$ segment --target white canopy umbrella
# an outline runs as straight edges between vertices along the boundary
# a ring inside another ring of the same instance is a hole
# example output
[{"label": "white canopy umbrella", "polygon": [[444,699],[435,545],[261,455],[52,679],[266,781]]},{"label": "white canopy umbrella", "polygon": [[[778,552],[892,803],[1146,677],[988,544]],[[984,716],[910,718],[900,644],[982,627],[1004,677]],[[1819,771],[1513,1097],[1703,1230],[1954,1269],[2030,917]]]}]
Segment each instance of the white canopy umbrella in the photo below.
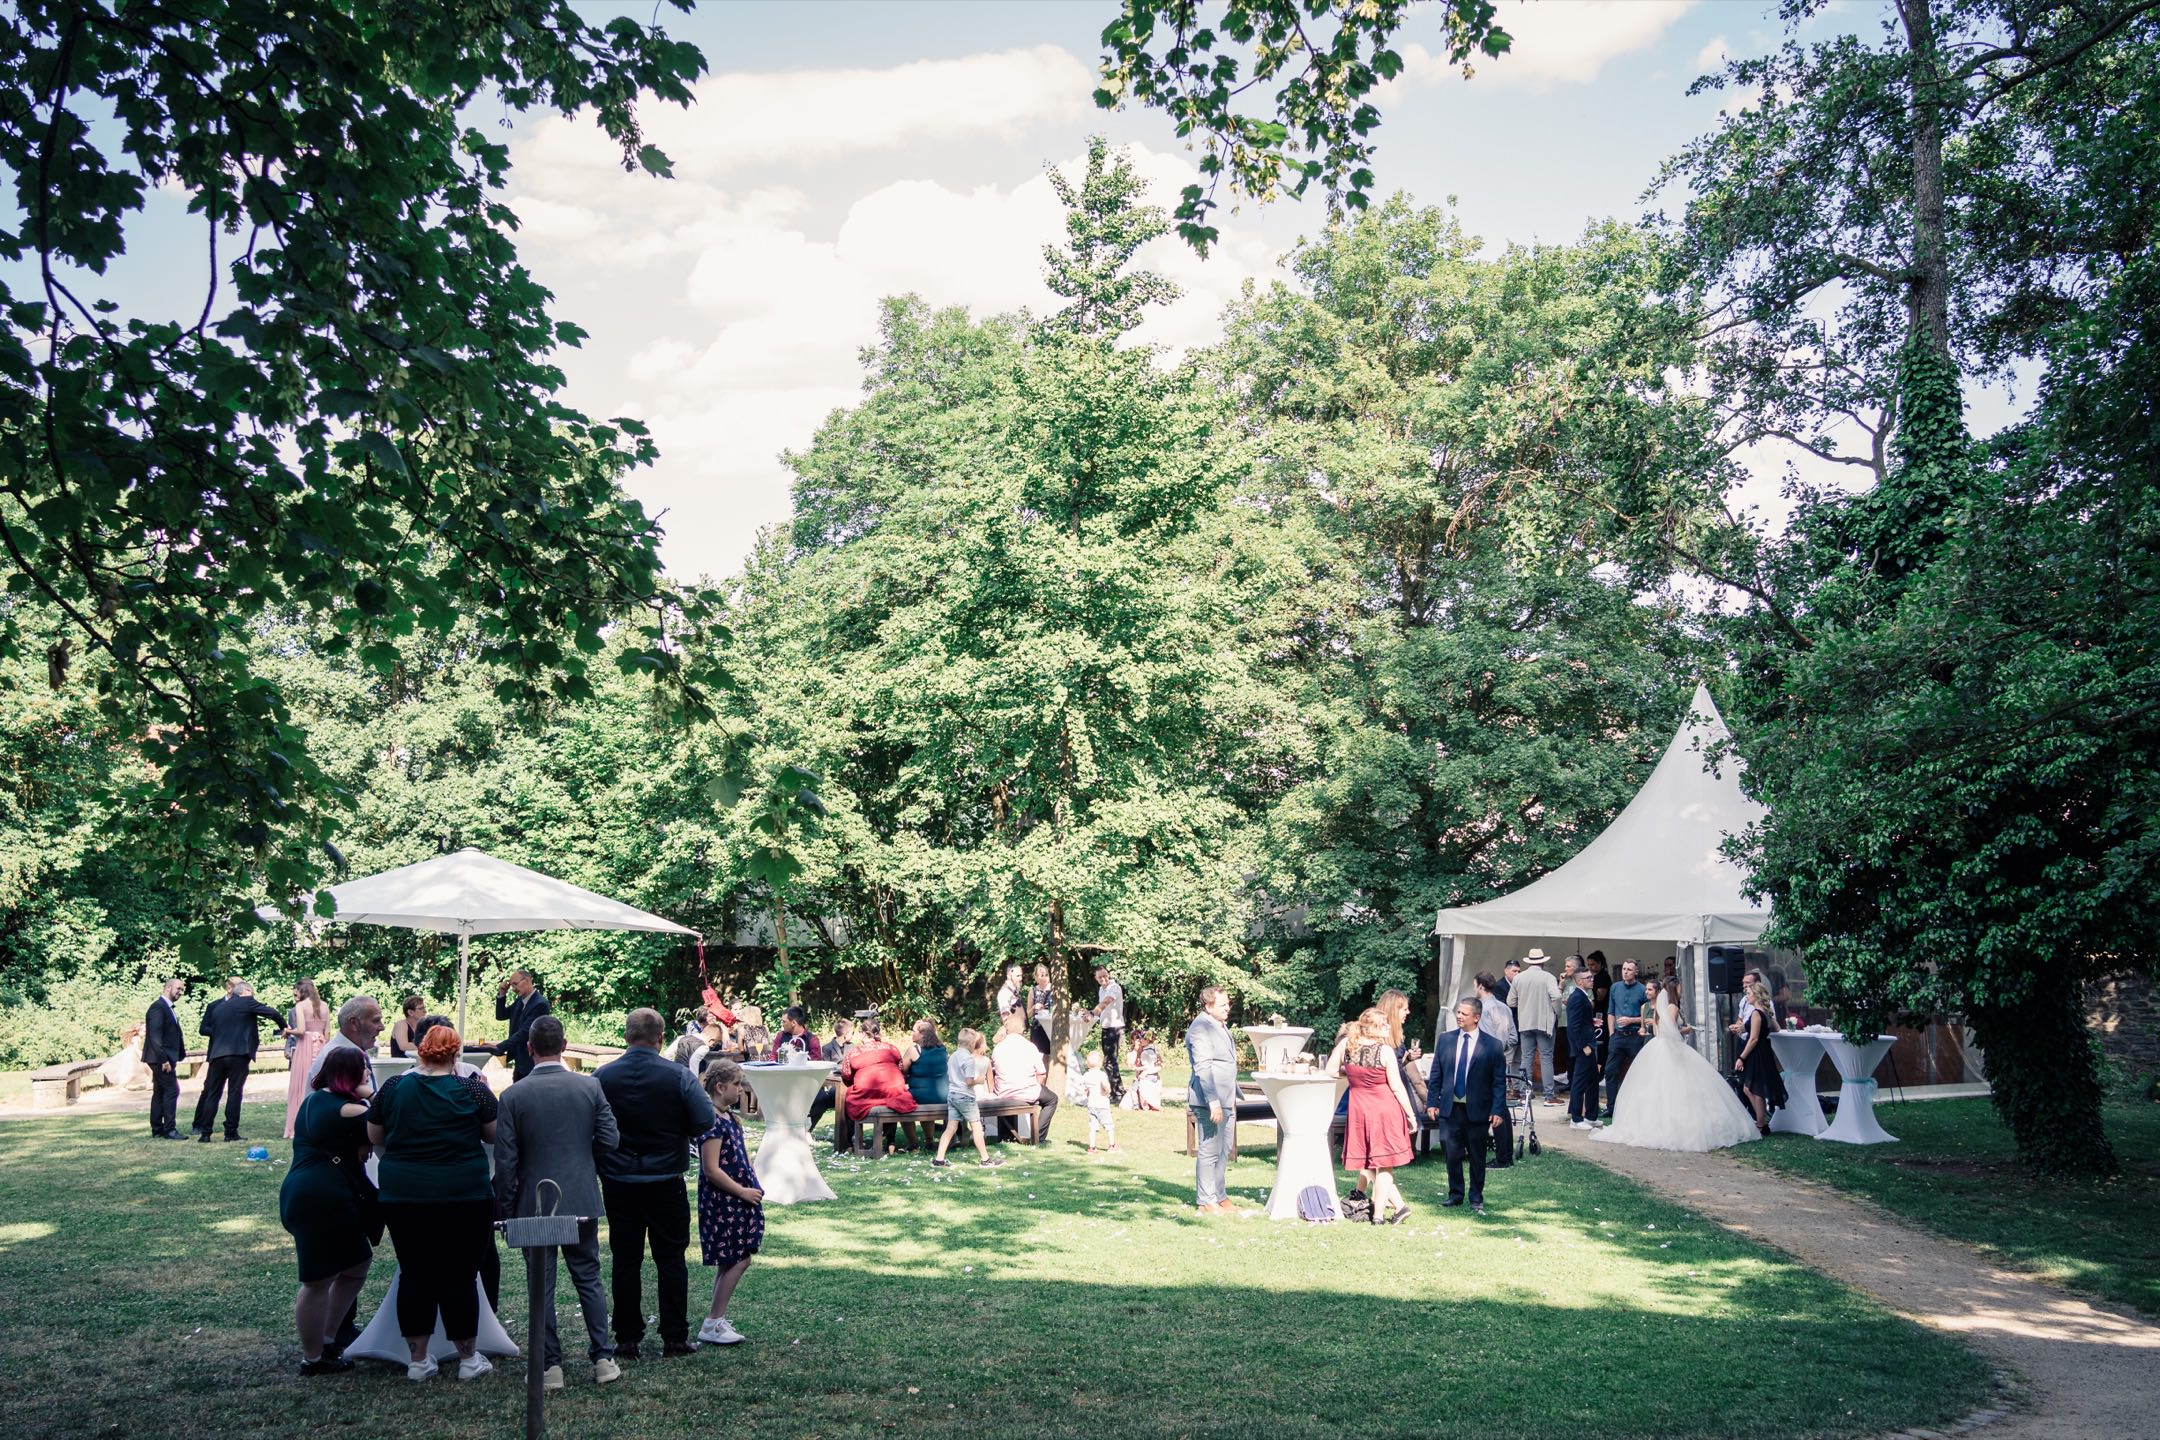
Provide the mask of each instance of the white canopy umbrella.
[{"label": "white canopy umbrella", "polygon": [[[643,931],[701,936],[691,929],[623,903],[468,847],[427,860],[331,887],[325,893],[334,900],[335,913],[324,918],[340,923],[364,923],[457,934],[459,941],[458,1031],[465,1034],[470,938],[476,934],[555,929]],[[266,919],[279,918],[274,907],[257,911]]]}]

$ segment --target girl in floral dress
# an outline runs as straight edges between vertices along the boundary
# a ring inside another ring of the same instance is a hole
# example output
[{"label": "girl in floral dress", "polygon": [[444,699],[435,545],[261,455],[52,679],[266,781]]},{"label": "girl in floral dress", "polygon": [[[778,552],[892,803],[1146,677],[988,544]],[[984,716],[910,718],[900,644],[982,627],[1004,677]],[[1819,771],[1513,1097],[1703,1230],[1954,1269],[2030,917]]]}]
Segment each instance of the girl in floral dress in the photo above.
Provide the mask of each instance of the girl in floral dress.
[{"label": "girl in floral dress", "polygon": [[709,1062],[702,1079],[716,1112],[715,1124],[696,1138],[700,1158],[698,1195],[699,1229],[704,1263],[716,1269],[711,1309],[697,1336],[702,1344],[733,1345],[746,1338],[727,1320],[727,1306],[752,1257],[761,1247],[764,1230],[762,1192],[748,1153],[740,1123],[731,1111],[745,1093],[741,1066],[725,1059]]}]

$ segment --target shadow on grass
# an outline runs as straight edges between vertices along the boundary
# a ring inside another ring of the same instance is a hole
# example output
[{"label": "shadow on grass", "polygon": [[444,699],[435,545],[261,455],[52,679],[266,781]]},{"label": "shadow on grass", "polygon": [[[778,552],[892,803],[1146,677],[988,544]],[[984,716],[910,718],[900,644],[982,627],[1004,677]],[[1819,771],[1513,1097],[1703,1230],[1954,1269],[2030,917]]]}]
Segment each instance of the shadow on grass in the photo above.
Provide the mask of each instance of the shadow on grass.
[{"label": "shadow on grass", "polygon": [[[1342,1436],[1793,1436],[1865,1434],[1930,1423],[1970,1407],[1984,1372],[1968,1353],[1601,1171],[1555,1155],[1492,1176],[1486,1221],[1436,1207],[1445,1180],[1437,1164],[1400,1174],[1417,1214],[1397,1227],[1202,1220],[1190,1211],[1189,1162],[1172,1148],[1171,1125],[1134,1125],[1125,1164],[1090,1163],[1067,1142],[1010,1156],[1004,1169],[932,1171],[922,1159],[826,1163],[838,1202],[777,1210],[732,1314],[751,1342],[684,1361],[635,1365],[623,1385],[597,1390],[573,1360],[570,1388],[550,1399],[551,1433],[565,1437],[765,1432],[807,1437],[1046,1435],[1341,1440]],[[157,1146],[105,1118],[0,1127],[0,1210],[13,1225],[51,1227],[0,1253],[0,1402],[14,1438],[129,1433],[140,1416],[179,1414],[200,1435],[267,1436],[314,1430],[424,1437],[515,1433],[521,1403],[513,1365],[474,1385],[418,1390],[385,1366],[306,1383],[292,1375],[290,1250],[274,1218],[282,1165],[248,1165],[232,1146]],[[1273,1173],[1265,1155],[1234,1167],[1232,1193],[1253,1204]],[[561,1316],[566,1350],[582,1353],[582,1324],[572,1307]],[[371,1312],[390,1276],[386,1249],[363,1302]],[[709,1280],[693,1255],[693,1308]]]}]

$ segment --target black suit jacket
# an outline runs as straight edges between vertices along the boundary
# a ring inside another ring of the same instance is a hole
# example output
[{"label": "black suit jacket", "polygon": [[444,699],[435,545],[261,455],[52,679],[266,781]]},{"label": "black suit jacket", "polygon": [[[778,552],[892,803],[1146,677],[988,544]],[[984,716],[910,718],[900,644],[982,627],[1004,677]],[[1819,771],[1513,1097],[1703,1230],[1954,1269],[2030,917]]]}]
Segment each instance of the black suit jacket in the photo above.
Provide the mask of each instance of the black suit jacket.
[{"label": "black suit jacket", "polygon": [[1566,1004],[1567,1038],[1570,1056],[1576,1059],[1582,1058],[1586,1049],[1594,1049],[1598,1037],[1594,1022],[1598,1010],[1593,994],[1578,987],[1569,993]]},{"label": "black suit jacket", "polygon": [[265,1020],[283,1029],[286,1018],[253,998],[223,997],[206,1008],[199,1027],[200,1033],[210,1038],[208,1058],[243,1055],[251,1059],[256,1055],[260,1040],[259,1021]]},{"label": "black suit jacket", "polygon": [[162,997],[153,1001],[146,1012],[142,1060],[153,1069],[167,1062],[177,1063],[185,1058],[186,1044],[182,1028],[170,1005]]},{"label": "black suit jacket", "polygon": [[495,1053],[510,1059],[514,1077],[521,1079],[532,1070],[533,1063],[528,1046],[528,1034],[531,1024],[540,1017],[551,1013],[551,1006],[546,996],[536,986],[526,997],[514,1000],[502,995],[497,997],[495,1018],[508,1023],[508,1032],[503,1042],[494,1047]]},{"label": "black suit jacket", "polygon": [[1455,1108],[1454,1079],[1463,1044],[1475,1046],[1469,1060],[1465,1089],[1468,1123],[1481,1126],[1506,1113],[1504,1049],[1496,1038],[1479,1030],[1466,1033],[1459,1029],[1436,1046],[1428,1072],[1426,1092],[1428,1108],[1437,1109],[1445,1120]]}]

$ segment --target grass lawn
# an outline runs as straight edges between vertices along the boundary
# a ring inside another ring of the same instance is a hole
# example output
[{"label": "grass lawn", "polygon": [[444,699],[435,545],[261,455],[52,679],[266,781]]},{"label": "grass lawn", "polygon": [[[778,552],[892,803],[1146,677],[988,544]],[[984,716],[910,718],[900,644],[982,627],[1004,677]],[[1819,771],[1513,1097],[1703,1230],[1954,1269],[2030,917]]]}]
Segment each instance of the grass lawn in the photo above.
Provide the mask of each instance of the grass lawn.
[{"label": "grass lawn", "polygon": [[1905,1220],[1986,1250],[2007,1264],[2090,1294],[2160,1317],[2160,1235],[2153,1223],[2160,1210],[2160,1106],[2149,1102],[2109,1103],[2103,1118],[2125,1174],[2104,1184],[2032,1179],[2014,1165],[2012,1140],[1986,1099],[1879,1104],[1875,1109],[1886,1131],[1900,1138],[1895,1145],[1860,1146],[1792,1141],[1741,1147],[1731,1152],[1742,1161],[1819,1181],[1876,1203]]},{"label": "grass lawn", "polygon": [[[1050,1151],[1011,1149],[1005,1169],[934,1171],[912,1155],[869,1164],[825,1157],[838,1203],[773,1210],[766,1245],[732,1307],[749,1343],[679,1361],[638,1363],[618,1387],[592,1387],[569,1285],[559,1287],[571,1387],[550,1399],[550,1433],[564,1437],[754,1434],[812,1437],[1158,1436],[1338,1440],[1345,1436],[1817,1436],[1875,1434],[1965,1414],[1985,1393],[1986,1366],[1959,1346],[1593,1167],[1550,1155],[1492,1176],[1488,1220],[1436,1208],[1445,1177],[1436,1163],[1402,1172],[1416,1214],[1395,1228],[1196,1218],[1180,1111],[1125,1119],[1123,1157],[1089,1163],[1065,1121]],[[74,1116],[0,1123],[0,1405],[11,1439],[169,1430],[226,1437],[319,1433],[418,1437],[514,1434],[523,1411],[516,1362],[469,1386],[443,1377],[422,1391],[385,1366],[301,1382],[290,1324],[292,1252],[275,1216],[281,1164],[249,1164],[235,1145],[160,1144],[141,1137],[138,1116]],[[1272,1174],[1272,1147],[1245,1151],[1232,1171],[1233,1198],[1257,1204]],[[505,1262],[507,1324],[522,1335],[521,1268]],[[252,1137],[276,1136],[281,1111],[256,1103],[244,1126]],[[692,1312],[701,1316],[711,1281],[692,1244]],[[371,1313],[392,1269],[385,1247],[362,1307]]]}]

